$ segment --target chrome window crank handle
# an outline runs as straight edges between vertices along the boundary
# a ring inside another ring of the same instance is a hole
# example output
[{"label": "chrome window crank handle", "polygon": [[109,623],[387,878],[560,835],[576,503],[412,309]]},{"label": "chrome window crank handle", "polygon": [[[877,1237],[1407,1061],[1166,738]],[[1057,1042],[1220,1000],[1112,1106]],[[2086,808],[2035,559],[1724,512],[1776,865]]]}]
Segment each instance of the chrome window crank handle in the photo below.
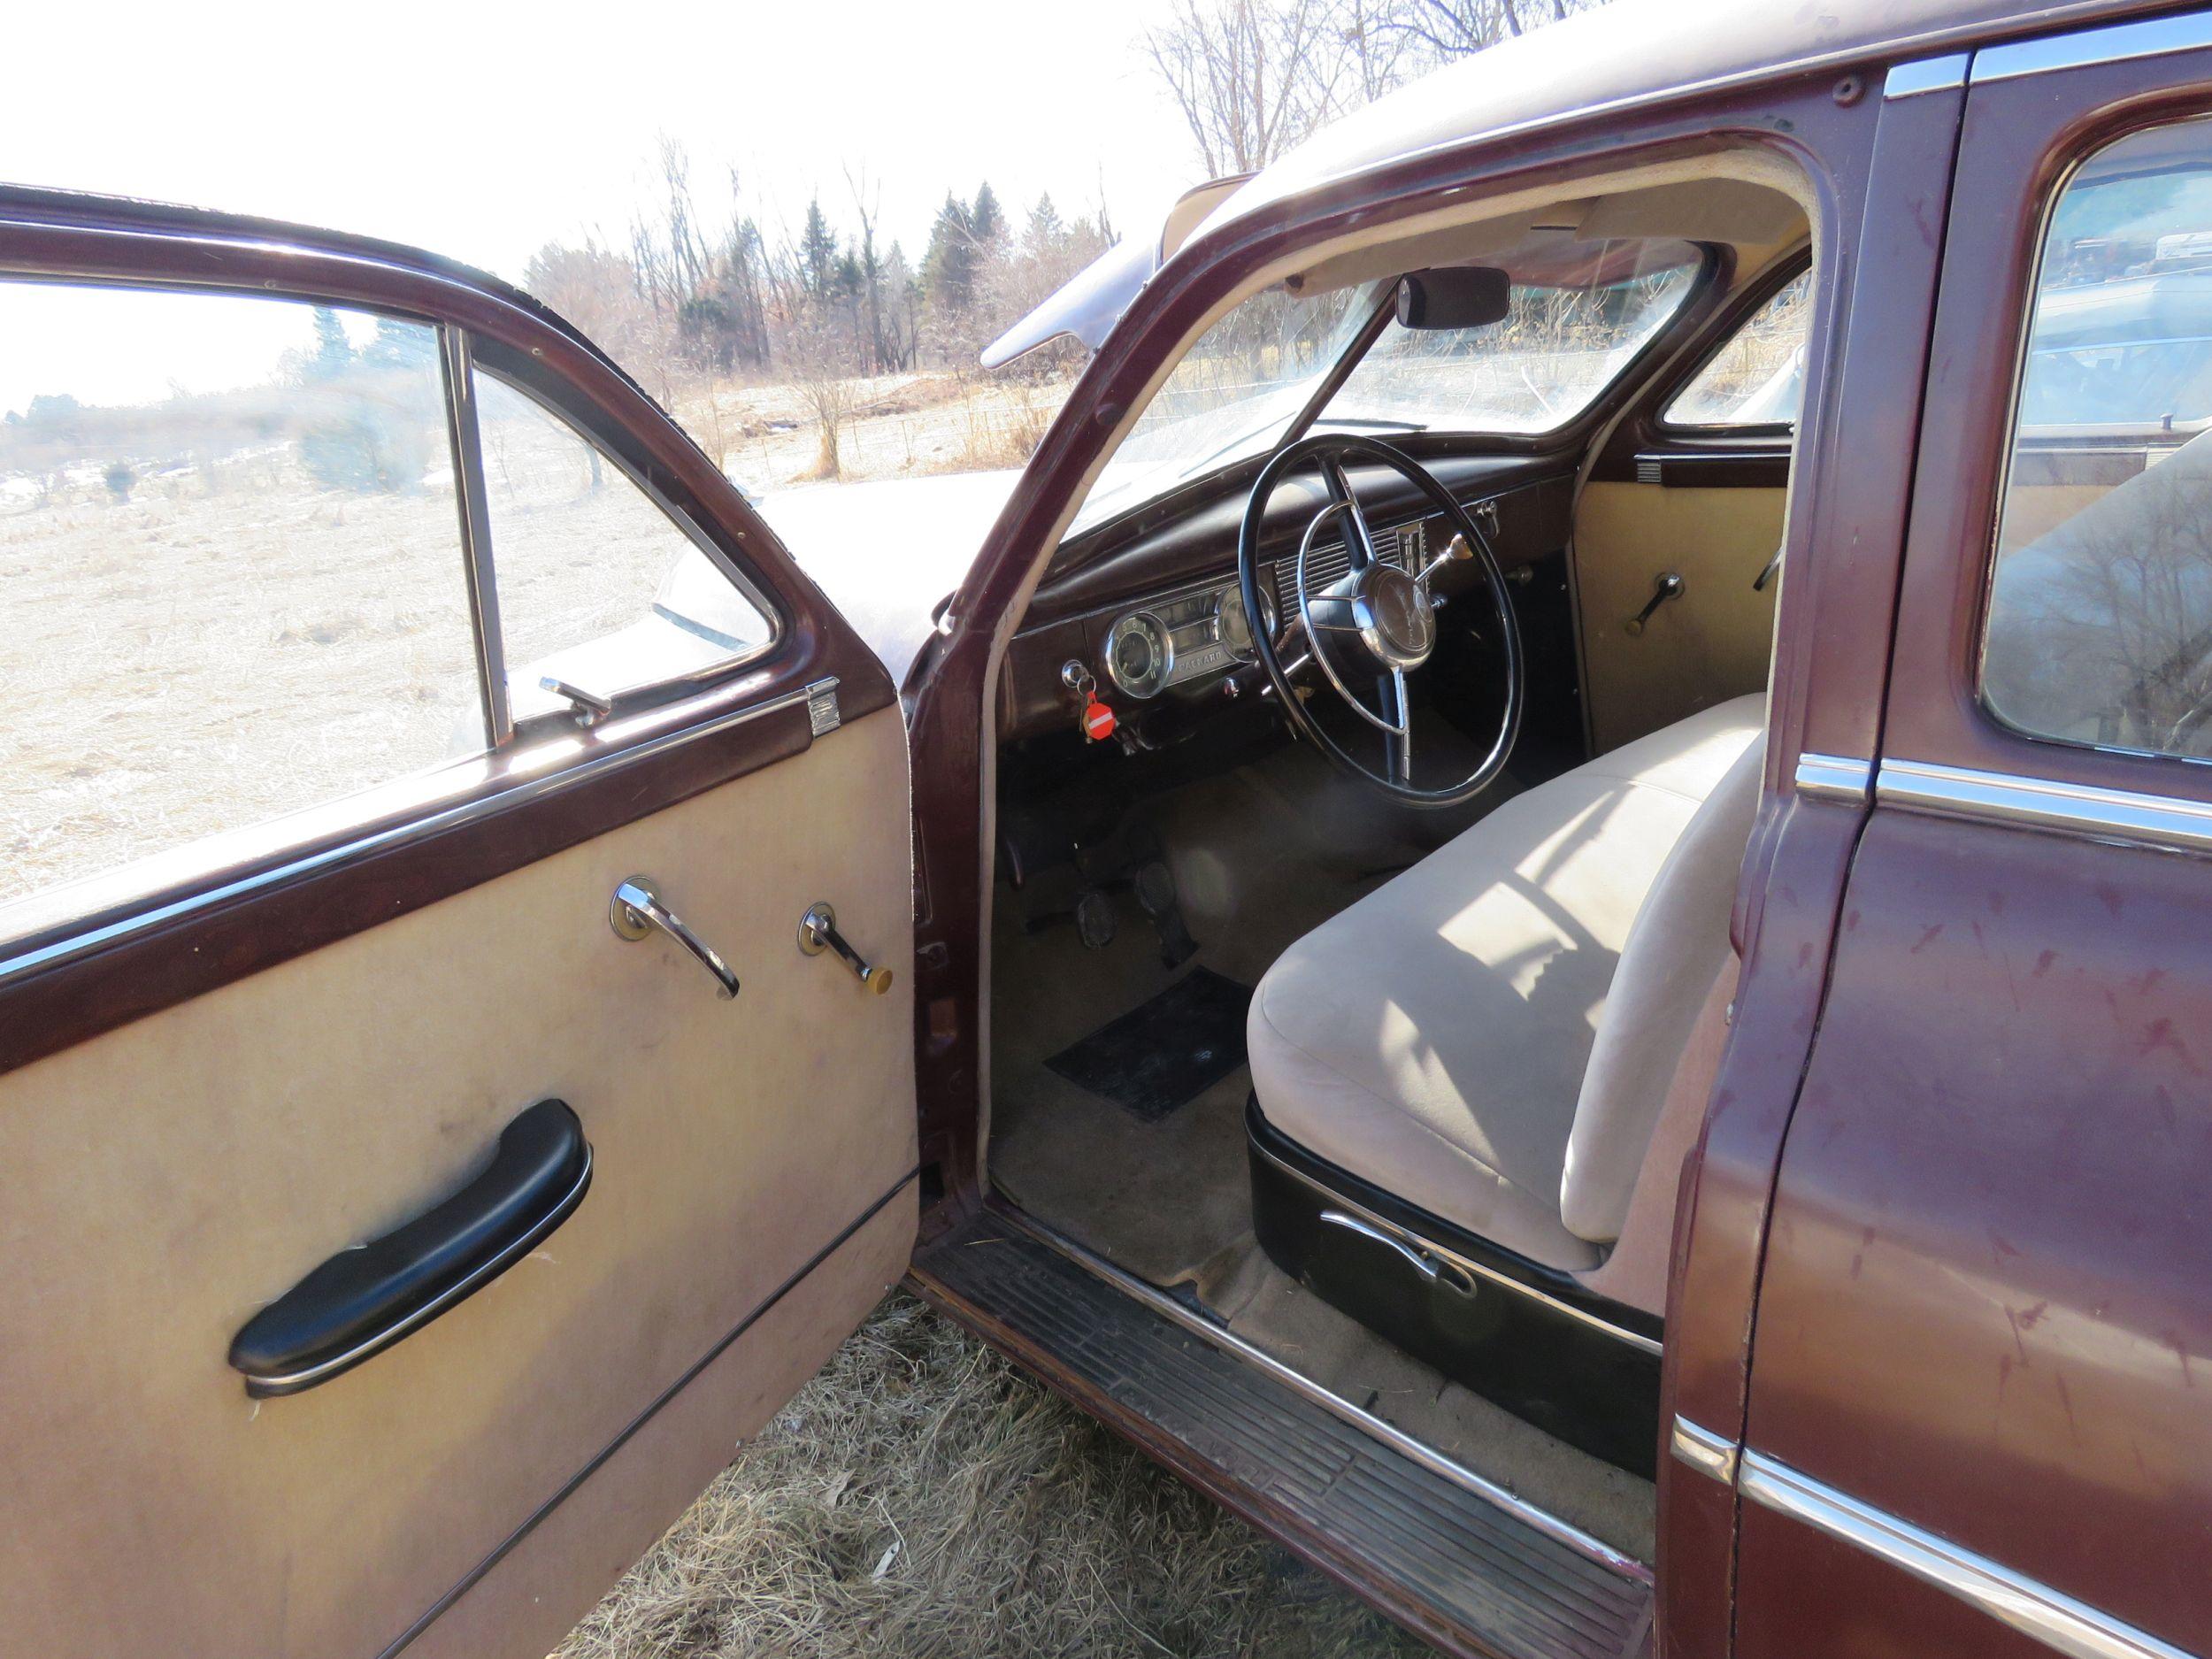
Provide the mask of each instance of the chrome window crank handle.
[{"label": "chrome window crank handle", "polygon": [[654,884],[646,877],[634,876],[617,886],[610,905],[610,925],[619,938],[633,942],[645,940],[656,927],[668,935],[716,979],[718,995],[726,1000],[736,998],[741,988],[739,978],[716,950],[706,944],[681,918],[663,904]]},{"label": "chrome window crank handle", "polygon": [[799,949],[811,956],[831,949],[852,971],[863,987],[879,996],[888,992],[893,979],[892,969],[869,964],[837,930],[835,911],[826,901],[811,905],[802,917],[798,933]]}]

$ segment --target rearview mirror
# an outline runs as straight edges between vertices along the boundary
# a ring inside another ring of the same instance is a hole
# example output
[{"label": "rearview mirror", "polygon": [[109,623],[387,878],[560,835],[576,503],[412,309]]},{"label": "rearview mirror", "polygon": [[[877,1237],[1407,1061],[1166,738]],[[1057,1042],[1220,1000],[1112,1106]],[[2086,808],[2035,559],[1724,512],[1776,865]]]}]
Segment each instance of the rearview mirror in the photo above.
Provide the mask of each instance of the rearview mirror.
[{"label": "rearview mirror", "polygon": [[1395,303],[1396,320],[1403,328],[1425,330],[1460,329],[1485,326],[1505,319],[1509,311],[1509,277],[1498,267],[1439,267],[1409,273],[1399,279]]}]

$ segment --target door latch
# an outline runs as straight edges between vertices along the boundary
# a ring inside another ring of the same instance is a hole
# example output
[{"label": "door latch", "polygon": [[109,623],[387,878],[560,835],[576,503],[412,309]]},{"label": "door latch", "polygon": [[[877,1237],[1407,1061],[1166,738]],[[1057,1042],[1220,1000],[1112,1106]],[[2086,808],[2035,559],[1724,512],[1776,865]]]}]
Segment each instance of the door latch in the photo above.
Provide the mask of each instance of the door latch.
[{"label": "door latch", "polygon": [[618,884],[610,902],[609,918],[611,929],[625,941],[641,941],[657,928],[679,944],[716,979],[719,996],[726,1000],[735,999],[741,989],[739,978],[718,954],[698,937],[682,919],[663,904],[654,884],[648,878],[634,876]]},{"label": "door latch", "polygon": [[810,906],[801,918],[798,933],[798,947],[807,956],[815,956],[832,949],[871,993],[880,995],[890,990],[894,976],[890,968],[871,965],[856,951],[837,929],[835,913],[829,902],[820,901]]}]

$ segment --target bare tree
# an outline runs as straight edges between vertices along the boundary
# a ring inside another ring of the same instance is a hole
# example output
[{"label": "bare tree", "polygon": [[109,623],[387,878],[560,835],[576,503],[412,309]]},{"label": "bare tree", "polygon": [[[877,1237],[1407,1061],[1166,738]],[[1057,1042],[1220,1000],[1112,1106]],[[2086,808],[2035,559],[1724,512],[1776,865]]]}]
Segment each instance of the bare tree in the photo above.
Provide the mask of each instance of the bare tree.
[{"label": "bare tree", "polygon": [[1141,46],[1177,100],[1205,168],[1212,177],[1253,171],[1277,158],[1333,111],[1344,63],[1329,30],[1337,7],[1333,0],[1177,0],[1166,24],[1146,33]]}]

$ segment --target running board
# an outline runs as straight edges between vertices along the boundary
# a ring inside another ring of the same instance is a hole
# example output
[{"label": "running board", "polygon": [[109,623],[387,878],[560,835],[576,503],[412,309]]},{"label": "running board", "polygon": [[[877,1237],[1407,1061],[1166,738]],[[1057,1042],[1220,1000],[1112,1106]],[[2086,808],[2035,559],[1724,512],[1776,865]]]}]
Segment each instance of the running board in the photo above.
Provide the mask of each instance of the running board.
[{"label": "running board", "polygon": [[1291,1382],[1274,1363],[1153,1290],[989,1209],[917,1254],[910,1278],[925,1295],[1166,1465],[1446,1652],[1497,1659],[1621,1659],[1649,1653],[1653,1594],[1648,1570],[1438,1457],[1350,1406]]}]

